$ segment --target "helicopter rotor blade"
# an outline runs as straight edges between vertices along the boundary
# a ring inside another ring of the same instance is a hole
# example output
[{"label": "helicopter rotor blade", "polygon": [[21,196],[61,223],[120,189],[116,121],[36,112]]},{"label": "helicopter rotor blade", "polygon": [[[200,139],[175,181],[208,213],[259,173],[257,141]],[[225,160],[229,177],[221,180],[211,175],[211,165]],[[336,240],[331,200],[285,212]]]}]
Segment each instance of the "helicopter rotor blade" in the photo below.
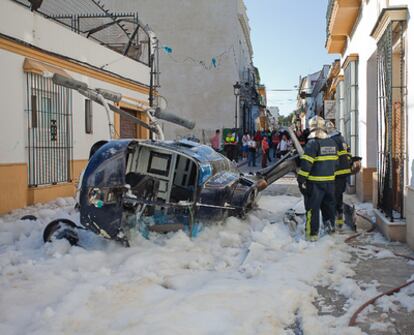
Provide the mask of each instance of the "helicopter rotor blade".
[{"label": "helicopter rotor blade", "polygon": [[[134,123],[147,129],[152,131],[156,131],[155,127],[153,127],[149,125],[145,122],[130,114],[126,112],[120,108],[112,104],[108,104],[109,109],[114,112],[119,114],[124,117],[129,119],[130,120]],[[91,90],[79,90],[78,92],[85,96],[86,97],[99,104],[102,105],[102,104],[98,96],[99,93],[95,92]]]},{"label": "helicopter rotor blade", "polygon": [[184,119],[174,114],[167,112],[162,111],[159,107],[155,111],[154,115],[156,118],[164,120],[173,123],[191,130],[195,127],[195,122],[193,121]]},{"label": "helicopter rotor blade", "polygon": [[55,73],[52,78],[53,83],[64,87],[76,90],[87,90],[89,86],[85,83],[59,74]]}]

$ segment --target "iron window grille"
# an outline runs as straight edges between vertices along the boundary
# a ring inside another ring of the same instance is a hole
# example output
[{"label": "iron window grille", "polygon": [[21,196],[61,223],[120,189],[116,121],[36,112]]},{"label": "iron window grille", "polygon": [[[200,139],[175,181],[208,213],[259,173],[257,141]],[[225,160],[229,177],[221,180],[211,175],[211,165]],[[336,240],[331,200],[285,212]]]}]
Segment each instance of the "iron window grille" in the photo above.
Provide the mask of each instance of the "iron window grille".
[{"label": "iron window grille", "polygon": [[392,221],[396,218],[403,218],[405,170],[406,159],[405,152],[405,140],[406,98],[407,94],[406,81],[405,39],[406,21],[391,21],[377,45],[378,95],[378,141],[379,145],[378,160],[378,206]]},{"label": "iron window grille", "polygon": [[73,151],[72,98],[70,90],[54,84],[50,78],[46,78],[40,75],[32,73],[26,73],[27,93],[27,104],[26,108],[28,139],[28,182],[30,187],[35,187],[41,185],[54,184],[71,181]]}]

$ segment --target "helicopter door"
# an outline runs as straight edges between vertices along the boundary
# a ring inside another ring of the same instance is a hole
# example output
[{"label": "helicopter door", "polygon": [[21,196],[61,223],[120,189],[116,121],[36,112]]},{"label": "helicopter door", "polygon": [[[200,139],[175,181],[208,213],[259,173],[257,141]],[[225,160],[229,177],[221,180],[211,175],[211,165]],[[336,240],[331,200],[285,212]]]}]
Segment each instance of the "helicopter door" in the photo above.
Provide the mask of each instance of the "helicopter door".
[{"label": "helicopter door", "polygon": [[136,174],[140,176],[150,176],[157,179],[159,183],[157,195],[157,199],[169,202],[173,176],[173,167],[175,163],[175,154],[161,149],[143,146],[139,146],[134,152],[129,155],[126,174]]},{"label": "helicopter door", "polygon": [[186,157],[181,155],[177,155],[175,167],[174,172],[173,184],[172,184],[170,200],[171,202],[190,201],[190,202],[194,200],[194,196],[196,183],[197,165],[190,159]]}]

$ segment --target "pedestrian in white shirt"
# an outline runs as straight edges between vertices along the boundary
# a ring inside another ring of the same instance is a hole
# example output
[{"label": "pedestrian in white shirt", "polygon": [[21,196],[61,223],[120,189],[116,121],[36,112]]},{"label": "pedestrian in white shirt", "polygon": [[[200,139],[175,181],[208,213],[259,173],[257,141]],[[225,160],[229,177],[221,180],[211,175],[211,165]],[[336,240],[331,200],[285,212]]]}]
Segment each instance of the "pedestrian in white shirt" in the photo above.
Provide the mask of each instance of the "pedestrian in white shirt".
[{"label": "pedestrian in white shirt", "polygon": [[286,135],[284,134],[279,144],[278,145],[278,150],[280,154],[280,157],[282,157],[288,153],[289,149],[289,143]]}]

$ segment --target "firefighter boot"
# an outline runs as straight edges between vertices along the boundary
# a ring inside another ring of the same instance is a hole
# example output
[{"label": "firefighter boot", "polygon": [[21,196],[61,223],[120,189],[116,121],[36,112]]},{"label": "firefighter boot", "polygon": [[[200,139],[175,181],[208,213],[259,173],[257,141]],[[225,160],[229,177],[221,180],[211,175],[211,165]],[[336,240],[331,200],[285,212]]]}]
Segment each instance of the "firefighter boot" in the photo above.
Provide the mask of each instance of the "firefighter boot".
[{"label": "firefighter boot", "polygon": [[343,213],[339,213],[338,215],[337,213],[336,220],[336,226],[338,230],[342,230],[343,228],[344,222],[344,218]]},{"label": "firefighter boot", "polygon": [[306,241],[311,242],[317,242],[319,238],[318,235],[309,235],[311,236],[306,236]]},{"label": "firefighter boot", "polygon": [[331,220],[328,220],[324,221],[324,227],[327,234],[331,234],[335,233],[335,225]]}]

